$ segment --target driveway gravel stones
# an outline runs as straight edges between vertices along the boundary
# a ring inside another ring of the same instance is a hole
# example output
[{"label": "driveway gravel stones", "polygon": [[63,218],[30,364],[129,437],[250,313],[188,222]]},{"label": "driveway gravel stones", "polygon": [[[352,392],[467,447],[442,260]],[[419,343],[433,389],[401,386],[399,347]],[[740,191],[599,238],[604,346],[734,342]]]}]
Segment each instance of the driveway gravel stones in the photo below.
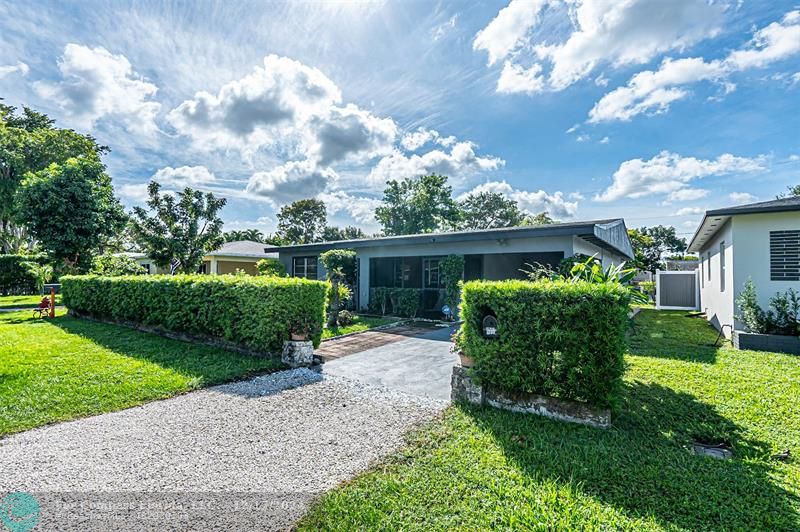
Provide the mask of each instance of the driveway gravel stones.
[{"label": "driveway gravel stones", "polygon": [[41,505],[40,524],[41,530],[62,529],[88,530],[113,528],[150,530],[193,529],[212,530],[287,529],[302,515],[314,497],[366,469],[372,463],[398,450],[407,430],[434,417],[448,404],[302,368],[199,391],[114,413],[44,427],[0,439],[0,495],[17,490],[34,494]]}]

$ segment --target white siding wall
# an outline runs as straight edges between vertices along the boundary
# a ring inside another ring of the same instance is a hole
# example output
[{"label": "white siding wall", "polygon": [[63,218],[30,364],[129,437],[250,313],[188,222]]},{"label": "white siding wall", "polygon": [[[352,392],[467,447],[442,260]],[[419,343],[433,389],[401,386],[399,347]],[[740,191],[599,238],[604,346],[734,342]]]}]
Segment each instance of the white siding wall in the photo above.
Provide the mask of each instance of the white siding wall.
[{"label": "white siding wall", "polygon": [[736,243],[736,254],[734,258],[734,301],[741,292],[748,278],[752,279],[758,294],[760,304],[765,311],[769,305],[769,299],[777,292],[783,292],[790,288],[800,291],[800,282],[792,281],[770,281],[770,243],[769,232],[777,230],[800,230],[800,212],[793,212],[740,215],[733,218],[733,230]]},{"label": "white siding wall", "polygon": [[564,256],[570,256],[576,254],[583,254],[589,256],[596,255],[601,261],[604,267],[614,264],[618,264],[627,260],[629,260],[619,254],[614,253],[599,247],[579,237],[575,236],[573,238],[573,252]]},{"label": "white siding wall", "polygon": [[[708,320],[718,329],[723,325],[733,324],[734,309],[733,296],[735,283],[734,244],[738,247],[739,237],[734,234],[732,221],[728,221],[709,243],[701,249],[702,269],[703,278],[701,282],[701,303],[700,308],[706,312]],[[722,290],[720,271],[721,266],[720,245],[723,241],[725,245],[725,274],[724,291]],[[725,335],[730,338],[730,330],[726,327]],[[708,257],[710,252],[710,264]]]}]

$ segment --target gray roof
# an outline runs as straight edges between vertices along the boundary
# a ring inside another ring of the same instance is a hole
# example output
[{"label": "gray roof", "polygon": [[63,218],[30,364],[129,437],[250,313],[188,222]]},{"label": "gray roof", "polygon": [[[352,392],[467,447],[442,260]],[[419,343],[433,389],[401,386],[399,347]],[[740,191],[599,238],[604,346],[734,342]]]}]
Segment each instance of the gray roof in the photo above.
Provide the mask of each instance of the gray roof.
[{"label": "gray roof", "polygon": [[254,258],[277,258],[277,253],[265,253],[265,244],[261,242],[251,241],[234,241],[232,242],[227,242],[218,249],[208,253],[207,256],[243,257]]},{"label": "gray roof", "polygon": [[349,240],[282,246],[268,246],[262,249],[266,252],[318,252],[339,248],[355,249],[368,247],[451,242],[466,242],[490,239],[511,239],[535,237],[570,236],[578,236],[598,246],[633,259],[633,251],[623,219],[613,219],[560,223],[545,225],[435,233],[427,233],[353,240]]},{"label": "gray roof", "polygon": [[691,252],[698,252],[725,224],[733,216],[738,215],[796,211],[800,211],[800,197],[788,197],[778,199],[718,209],[706,211],[703,220],[693,236],[687,249]]}]

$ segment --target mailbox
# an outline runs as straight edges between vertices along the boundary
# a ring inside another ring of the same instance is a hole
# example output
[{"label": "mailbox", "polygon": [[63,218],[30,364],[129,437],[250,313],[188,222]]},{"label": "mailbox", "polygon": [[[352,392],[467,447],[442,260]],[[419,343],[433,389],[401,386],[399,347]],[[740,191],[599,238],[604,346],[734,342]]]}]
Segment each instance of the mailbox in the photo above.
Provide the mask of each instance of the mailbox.
[{"label": "mailbox", "polygon": [[497,327],[497,320],[495,316],[489,314],[484,317],[482,321],[482,333],[485,338],[490,339],[494,339],[498,338]]}]

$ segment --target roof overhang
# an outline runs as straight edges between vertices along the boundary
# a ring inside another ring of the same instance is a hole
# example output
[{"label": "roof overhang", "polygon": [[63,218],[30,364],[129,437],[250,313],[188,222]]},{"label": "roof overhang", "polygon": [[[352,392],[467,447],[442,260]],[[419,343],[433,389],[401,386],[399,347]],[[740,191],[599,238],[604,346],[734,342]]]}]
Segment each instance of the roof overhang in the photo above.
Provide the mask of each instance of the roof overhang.
[{"label": "roof overhang", "polygon": [[712,240],[716,234],[730,219],[731,215],[722,214],[712,215],[713,211],[706,212],[706,214],[691,240],[687,248],[687,252],[697,253],[710,241]]},{"label": "roof overhang", "polygon": [[483,230],[409,235],[385,237],[283,246],[265,246],[265,252],[317,253],[333,249],[354,249],[408,245],[424,245],[429,244],[496,240],[500,241],[523,238],[542,237],[577,236],[597,246],[631,258],[633,254],[623,219],[568,223],[525,227],[517,227]]}]

